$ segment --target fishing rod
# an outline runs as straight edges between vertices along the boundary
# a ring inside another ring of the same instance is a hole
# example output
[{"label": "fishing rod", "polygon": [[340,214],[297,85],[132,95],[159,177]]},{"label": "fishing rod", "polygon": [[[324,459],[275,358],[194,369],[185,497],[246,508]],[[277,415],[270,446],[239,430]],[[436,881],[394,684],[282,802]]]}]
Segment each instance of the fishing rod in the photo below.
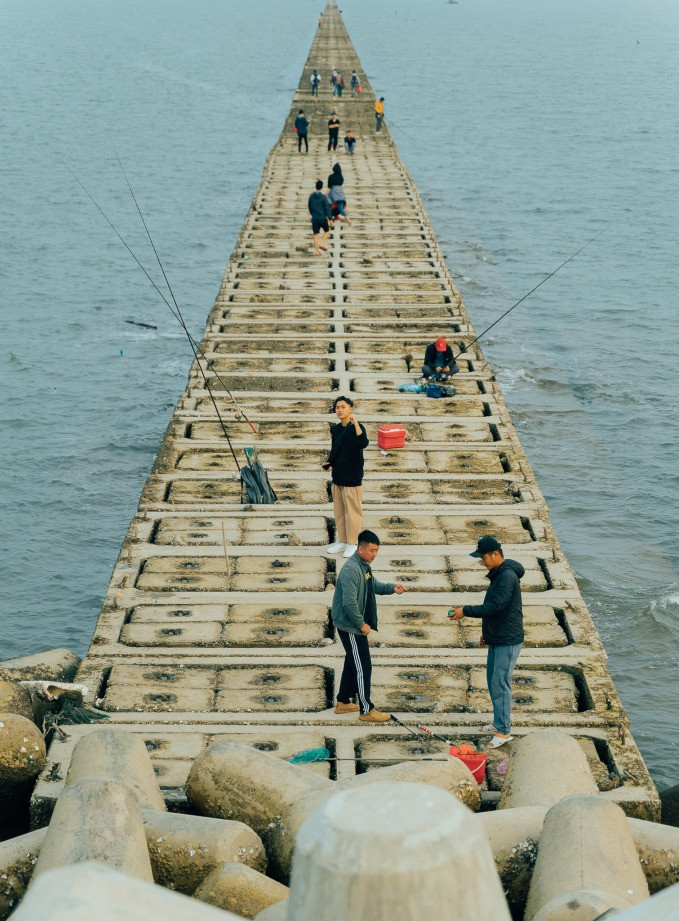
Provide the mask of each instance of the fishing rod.
[{"label": "fishing rod", "polygon": [[544,278],[514,304],[500,316],[489,326],[468,344],[463,346],[461,350],[458,354],[453,356],[453,362],[462,355],[473,345],[477,342],[506,316],[518,306],[547,281],[555,275],[566,265],[571,261],[588,246],[596,240],[599,236],[605,232],[609,225],[607,223],[596,235],[589,240],[574,253]]},{"label": "fishing rod", "polygon": [[[197,350],[208,366],[208,360],[189,332],[178,304],[156,247],[123,164],[115,146],[110,138],[111,145],[132,197],[161,271],[173,301],[176,311],[175,315],[188,337],[195,354]],[[243,416],[255,435],[259,434],[217,372],[215,371],[217,377],[236,407]],[[207,389],[211,390],[208,384]]]},{"label": "fishing rod", "polygon": [[[198,359],[199,347],[169,301],[153,279],[142,263],[104,211],[67,163],[61,159],[63,164],[86,194],[123,244],[168,308],[185,330],[199,369],[202,375],[216,414],[228,444],[239,474],[242,472],[225,424],[215,400],[207,377]],[[201,350],[200,355],[208,362]]]}]

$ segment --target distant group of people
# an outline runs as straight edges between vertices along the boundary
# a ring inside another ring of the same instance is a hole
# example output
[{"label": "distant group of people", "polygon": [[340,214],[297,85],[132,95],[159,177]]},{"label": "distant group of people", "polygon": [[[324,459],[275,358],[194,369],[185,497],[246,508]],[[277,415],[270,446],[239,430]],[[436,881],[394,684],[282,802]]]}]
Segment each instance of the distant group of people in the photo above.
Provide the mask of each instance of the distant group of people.
[{"label": "distant group of people", "polygon": [[[345,80],[342,73],[336,67],[330,75],[329,82],[331,87],[332,95],[341,98],[345,87]],[[318,96],[322,78],[315,67],[310,76],[311,96]],[[353,97],[362,92],[359,75],[353,69],[349,81],[351,96]]]},{"label": "distant group of people", "polygon": [[[309,151],[308,134],[311,121],[307,118],[303,109],[299,109],[293,125],[293,129],[297,136],[298,149],[301,154],[303,145],[306,153]],[[328,151],[336,151],[338,146],[341,123],[336,111],[332,111],[328,124]],[[345,151],[351,155],[355,152],[357,140],[352,131],[347,129],[343,142]]]}]

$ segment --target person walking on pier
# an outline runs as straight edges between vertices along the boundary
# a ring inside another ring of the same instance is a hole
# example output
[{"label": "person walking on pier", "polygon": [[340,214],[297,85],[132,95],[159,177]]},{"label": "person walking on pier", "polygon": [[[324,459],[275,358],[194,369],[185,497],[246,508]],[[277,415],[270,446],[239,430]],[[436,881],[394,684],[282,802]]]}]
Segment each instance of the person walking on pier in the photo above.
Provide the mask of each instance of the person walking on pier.
[{"label": "person walking on pier", "polygon": [[315,67],[311,75],[310,74],[311,94],[313,96],[318,96],[321,79],[322,78]]},{"label": "person walking on pier", "polygon": [[338,72],[336,68],[332,72],[330,78],[330,82],[332,89],[332,95],[334,96],[338,95],[337,90],[337,82]]},{"label": "person walking on pier", "polygon": [[[380,543],[378,536],[370,530],[363,530],[358,536],[358,545],[356,550],[342,567],[336,581],[332,606],[332,619],[345,651],[345,660],[337,696],[335,713],[343,714],[360,711],[359,720],[365,722],[384,723],[390,721],[390,714],[378,710],[371,701],[371,659],[368,637],[371,632],[377,630],[377,614],[376,595],[400,594],[406,591],[406,586],[400,583],[383,583],[374,578],[370,565],[378,554]],[[351,701],[357,694],[360,703],[356,704]]]},{"label": "person walking on pier", "polygon": [[380,97],[380,99],[375,102],[374,106],[376,122],[376,133],[379,133],[381,131],[382,125],[384,118],[384,97]]},{"label": "person walking on pier", "polygon": [[[309,196],[308,203],[308,207],[311,217],[315,254],[317,256],[321,255],[320,250],[327,251],[326,243],[329,235],[330,229],[329,222],[332,218],[332,213],[330,204],[327,196],[322,193],[323,185],[322,180],[317,180],[315,188],[317,189]],[[323,231],[323,236],[319,243],[319,236],[322,229]]]},{"label": "person walking on pier", "polygon": [[365,427],[356,419],[353,400],[342,395],[335,399],[333,408],[340,423],[333,426],[331,432],[331,449],[326,462],[321,466],[332,474],[332,483],[331,487],[335,517],[336,539],[327,549],[327,553],[334,554],[344,550],[344,557],[351,557],[357,549],[358,536],[362,523],[362,484],[364,465],[363,451],[369,443]]},{"label": "person walking on pier", "polygon": [[454,374],[460,370],[454,360],[453,352],[444,337],[438,337],[434,343],[427,344],[422,371],[422,376],[431,381],[445,382]]},{"label": "person walking on pier", "polygon": [[346,208],[346,196],[343,188],[344,178],[342,173],[340,164],[336,163],[333,167],[332,172],[328,178],[329,197],[334,218],[334,209],[337,209],[336,219],[341,220],[344,218],[351,225],[351,220],[348,215]]},{"label": "person walking on pier", "polygon": [[359,78],[355,70],[353,70],[351,76],[350,80],[351,96],[354,97],[357,95],[359,89],[360,83]]},{"label": "person walking on pier", "polygon": [[303,141],[305,145],[305,151],[308,155],[308,130],[310,123],[310,121],[306,119],[303,109],[299,109],[298,115],[295,120],[294,127],[297,134],[298,144],[298,151],[301,155]]},{"label": "person walking on pier", "polygon": [[343,90],[344,86],[344,80],[342,72],[338,72],[337,77],[336,84],[337,96],[342,97]]},{"label": "person walking on pier", "polygon": [[327,150],[337,150],[339,130],[341,123],[334,109],[328,122],[328,131],[329,137]]},{"label": "person walking on pier", "polygon": [[483,603],[479,605],[467,605],[453,609],[447,616],[452,620],[459,620],[464,617],[481,617],[482,633],[479,645],[488,647],[486,672],[488,688],[493,706],[493,723],[484,725],[481,731],[494,733],[488,747],[496,749],[511,739],[511,712],[512,698],[511,681],[515,665],[522,647],[524,636],[520,580],[526,571],[519,562],[504,557],[501,545],[493,536],[486,535],[479,539],[476,550],[470,556],[480,559],[488,571],[487,576],[490,582]]}]

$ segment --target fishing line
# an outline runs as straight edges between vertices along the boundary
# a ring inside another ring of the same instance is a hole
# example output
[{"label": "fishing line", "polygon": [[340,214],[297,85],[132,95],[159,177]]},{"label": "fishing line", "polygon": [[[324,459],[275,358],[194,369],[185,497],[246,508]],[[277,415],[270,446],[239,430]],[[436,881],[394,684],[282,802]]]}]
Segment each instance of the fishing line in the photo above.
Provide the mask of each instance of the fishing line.
[{"label": "fishing line", "polygon": [[[197,347],[194,340],[179,315],[134,252],[95,199],[73,171],[64,160],[60,158],[62,163],[86,194],[101,214],[135,261],[168,308],[185,330],[198,365],[205,382],[207,390],[227,441],[239,474],[240,474],[240,466],[223,420],[209,385],[208,379],[200,363],[197,359]],[[207,360],[201,351],[202,357]]]},{"label": "fishing line", "polygon": [[[206,368],[209,367],[209,361],[191,335],[185,322],[172,288],[142,212],[137,199],[119,155],[112,140],[109,139],[117,160],[120,167],[154,253],[173,301],[176,311],[175,315],[182,326],[190,342],[200,369],[199,353],[206,363]],[[243,416],[256,436],[258,433],[254,426],[240,406],[235,398],[217,372],[213,369],[215,374],[236,407]],[[208,392],[212,395],[207,377],[203,374]],[[212,402],[217,408],[213,397]]]},{"label": "fishing line", "polygon": [[468,344],[464,346],[458,354],[453,356],[453,362],[462,355],[483,336],[488,332],[513,310],[518,306],[547,281],[555,275],[566,265],[609,228],[607,223],[599,232],[582,246],[553,271],[544,278],[507,310],[501,315],[489,326]]},{"label": "fishing line", "polygon": [[[208,360],[189,332],[183,317],[161,260],[154,243],[123,164],[112,140],[109,140],[126,182],[155,255],[176,309],[179,321],[189,337],[192,344],[209,367]],[[216,376],[228,394],[251,428],[255,435],[259,434],[225,384],[218,372],[214,371]]]}]

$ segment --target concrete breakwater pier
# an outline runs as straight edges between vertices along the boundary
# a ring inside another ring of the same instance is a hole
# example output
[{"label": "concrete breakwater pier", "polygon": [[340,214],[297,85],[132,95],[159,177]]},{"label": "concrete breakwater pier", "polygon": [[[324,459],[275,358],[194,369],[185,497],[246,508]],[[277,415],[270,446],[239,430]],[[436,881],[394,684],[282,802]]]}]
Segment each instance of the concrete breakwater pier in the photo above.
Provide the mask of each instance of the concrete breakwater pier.
[{"label": "concrete breakwater pier", "polygon": [[[509,908],[499,884],[459,916],[556,918],[562,897],[581,890],[582,919],[634,904],[679,878],[677,831],[659,826],[660,804],[606,666],[604,649],[549,521],[548,511],[483,352],[475,343],[461,356],[455,398],[436,400],[397,391],[398,384],[417,379],[426,344],[444,334],[458,352],[476,337],[415,188],[386,128],[376,134],[372,91],[334,4],[327,5],[281,135],[271,153],[205,329],[203,371],[194,363],[118,558],[90,648],[74,679],[88,688],[87,702],[109,714],[108,725],[69,726],[53,739],[32,799],[31,839],[0,846],[0,869],[13,867],[14,897],[0,889],[10,908],[35,870],[37,878],[16,917],[48,918],[55,899],[69,899],[70,887],[127,901],[133,919],[137,897],[112,875],[90,868],[80,878],[54,868],[90,858],[249,917],[284,917],[290,883],[289,921],[320,918],[318,897],[343,905],[342,885],[355,886],[346,867],[331,887],[316,859],[327,839],[361,850],[377,840],[386,866],[399,866],[398,844],[424,833],[413,812],[403,816],[396,782],[427,782],[436,791],[420,802],[421,788],[404,788],[428,828],[441,819],[440,841],[462,833],[480,844],[462,874],[407,876],[410,886],[429,880],[449,900],[477,876],[482,890],[495,860]],[[527,570],[522,585],[527,638],[514,676],[514,741],[492,753],[481,785],[455,760],[421,760],[442,754],[442,744],[333,713],[344,654],[328,614],[341,558],[324,553],[334,536],[328,477],[321,469],[330,441],[332,399],[350,394],[370,437],[364,486],[364,525],[379,533],[383,545],[374,567],[380,578],[408,583],[408,594],[381,599],[379,632],[372,645],[374,699],[412,728],[423,722],[450,738],[483,748],[488,739],[478,729],[490,717],[478,621],[448,622],[448,608],[481,600],[485,573],[468,555],[479,536],[491,532]],[[317,178],[325,179],[336,160],[342,164],[352,225],[336,224],[325,255],[314,257],[306,202]],[[255,445],[279,497],[276,505],[247,506],[203,372],[237,452]],[[333,108],[358,140],[355,154],[327,153],[327,120]],[[410,435],[404,450],[378,451],[376,430],[380,423],[401,423]],[[298,153],[291,123],[300,107],[311,120],[309,155]],[[183,910],[157,894],[138,897],[173,917],[201,917],[195,902]],[[286,762],[301,750],[326,747],[334,760],[294,768]],[[615,842],[618,874],[583,876]],[[592,847],[568,850],[559,830],[588,827]],[[370,820],[377,839],[358,826],[376,803],[393,821]],[[342,98],[332,96],[328,77],[338,66],[348,83]],[[388,916],[409,918],[406,894],[393,879],[398,901]],[[256,437],[225,392],[224,380],[259,431]],[[310,72],[315,68],[323,75],[319,96],[311,96]],[[363,93],[352,98],[347,79],[355,68]],[[566,866],[563,877],[549,876],[555,853]],[[356,917],[383,917],[375,903]],[[299,862],[291,872],[294,841],[299,840]],[[97,812],[99,827],[81,820]],[[117,835],[105,826],[117,814]],[[431,917],[446,918],[432,902]]]}]

